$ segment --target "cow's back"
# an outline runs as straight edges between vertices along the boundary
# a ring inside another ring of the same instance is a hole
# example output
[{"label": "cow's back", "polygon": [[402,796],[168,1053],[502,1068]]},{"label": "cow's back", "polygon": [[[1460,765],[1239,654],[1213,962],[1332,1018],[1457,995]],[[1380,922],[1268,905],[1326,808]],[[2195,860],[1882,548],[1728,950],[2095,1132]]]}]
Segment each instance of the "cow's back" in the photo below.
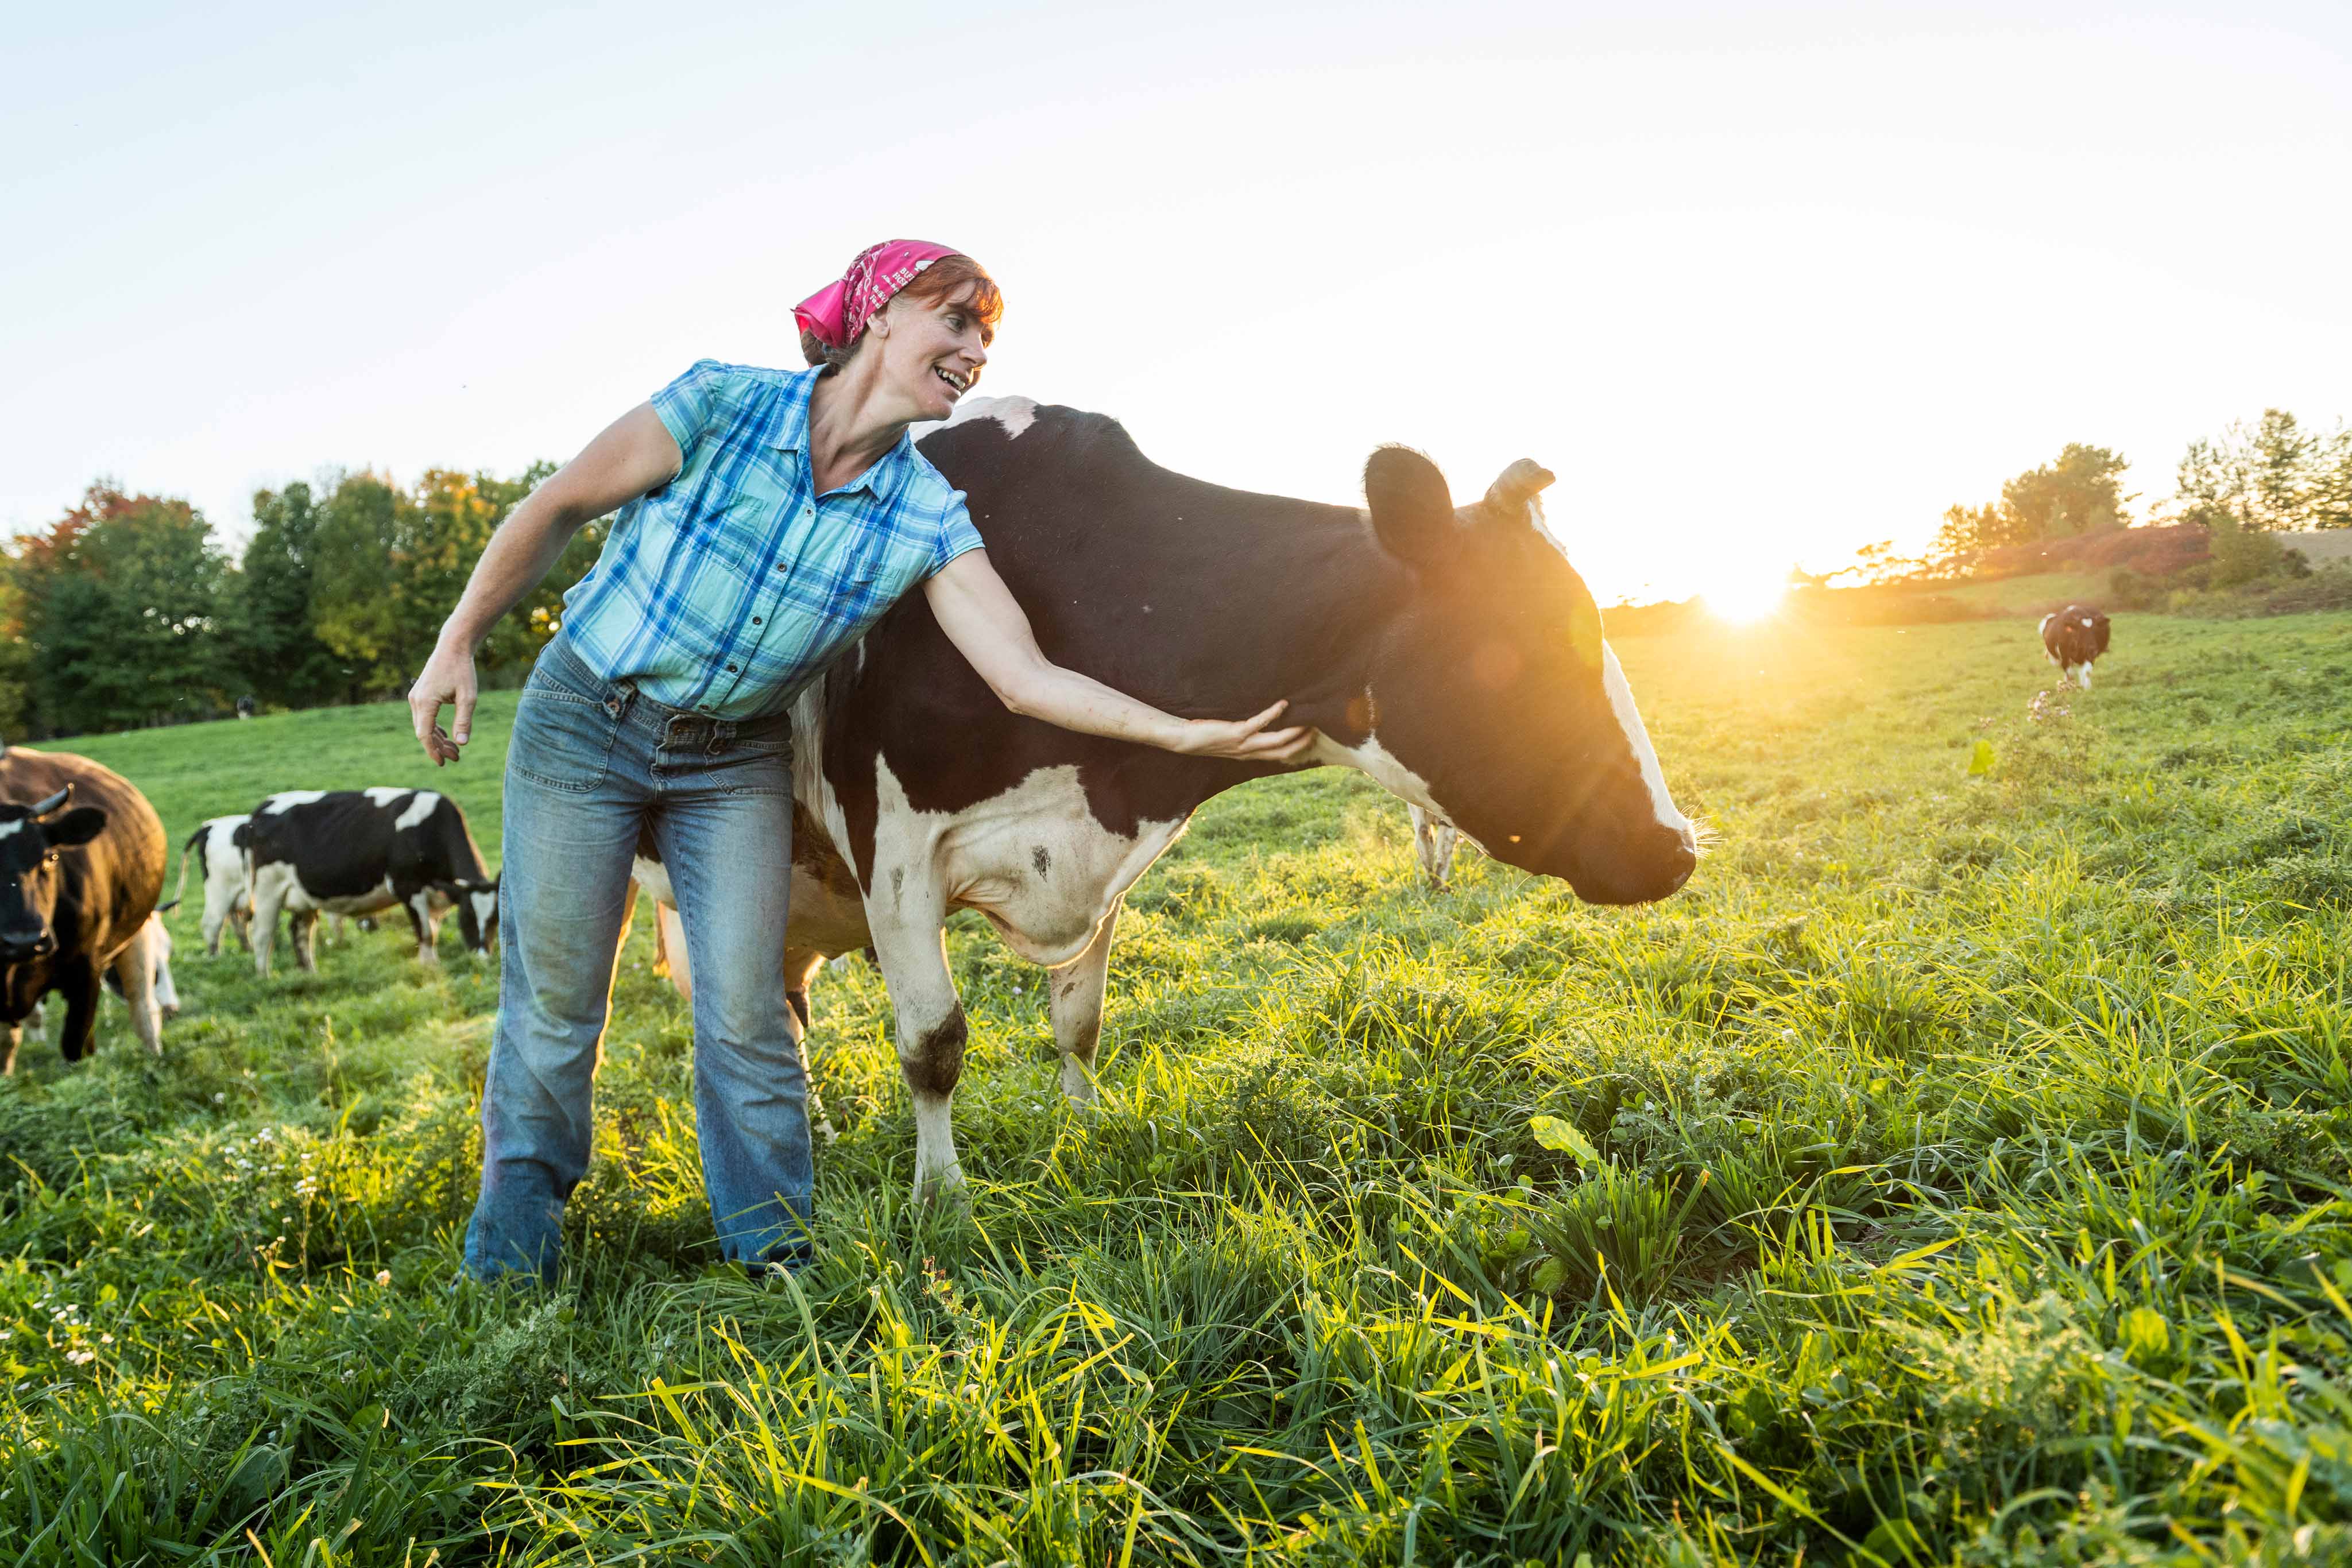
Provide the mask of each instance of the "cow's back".
[{"label": "cow's back", "polygon": [[141,929],[161,898],[169,845],[161,819],[142,792],[126,779],[85,757],[11,747],[0,754],[0,799],[29,806],[71,785],[70,807],[96,807],[107,811],[107,828],[87,846],[59,854],[57,905],[49,921],[60,953],[86,953],[100,963],[111,958]]}]

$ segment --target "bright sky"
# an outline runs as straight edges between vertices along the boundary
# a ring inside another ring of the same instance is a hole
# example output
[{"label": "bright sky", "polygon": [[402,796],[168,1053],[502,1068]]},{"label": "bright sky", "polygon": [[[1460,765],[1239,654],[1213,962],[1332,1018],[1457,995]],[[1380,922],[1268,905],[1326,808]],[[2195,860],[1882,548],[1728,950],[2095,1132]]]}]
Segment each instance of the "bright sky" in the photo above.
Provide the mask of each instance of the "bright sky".
[{"label": "bright sky", "polygon": [[1429,451],[1467,500],[1520,455],[1559,472],[1549,514],[1604,602],[1843,558],[1865,540],[1924,538],[1948,503],[1979,500],[2072,439],[2120,448],[2147,498],[2164,496],[2186,441],[2276,404],[2323,425],[2351,411],[2352,9],[2339,1],[2128,5],[1343,4],[583,5],[526,16],[492,4],[165,5],[31,7],[11,20],[0,141],[0,528],[50,521],[95,476],[193,498],[234,541],[248,531],[250,492],[331,466],[519,468],[561,457],[698,357],[796,365],[789,308],[876,237],[938,238],[981,257],[1009,299],[983,388],[1115,413],[1160,462],[1227,485],[1352,503],[1364,455],[1383,440]]}]

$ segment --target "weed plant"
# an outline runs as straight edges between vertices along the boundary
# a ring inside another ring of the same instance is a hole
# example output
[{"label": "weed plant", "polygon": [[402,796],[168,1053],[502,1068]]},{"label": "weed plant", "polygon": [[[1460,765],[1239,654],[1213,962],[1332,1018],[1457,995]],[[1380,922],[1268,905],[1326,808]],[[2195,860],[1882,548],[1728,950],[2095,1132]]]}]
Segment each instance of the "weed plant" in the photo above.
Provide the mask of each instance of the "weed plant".
[{"label": "weed plant", "polygon": [[[192,904],[175,914],[184,1013],[160,1061],[138,1053],[115,1008],[94,1060],[71,1071],[33,1039],[0,1112],[0,1563],[1204,1563],[2322,1562],[2352,1555],[2352,616],[2227,623],[2125,619],[2092,694],[2059,693],[2028,623],[1707,632],[1621,647],[1677,795],[1720,839],[1682,896],[1640,911],[1581,907],[1566,888],[1467,856],[1446,896],[1419,885],[1402,808],[1357,778],[1326,770],[1224,797],[1133,894],[1113,965],[1098,1112],[1061,1104],[1039,975],[961,917],[949,941],[974,1030],[957,1113],[974,1202],[967,1216],[908,1204],[913,1134],[877,974],[852,958],[818,982],[815,1077],[841,1138],[820,1153],[820,1260],[797,1280],[761,1289],[713,1262],[690,1110],[688,1011],[651,972],[644,922],[624,955],[600,1087],[597,1162],[568,1213],[569,1274],[551,1291],[450,1288],[479,1158],[475,1118],[496,993],[489,965],[415,963],[402,928],[323,946],[320,973],[256,981],[243,955],[197,952]],[[398,707],[341,710],[85,742],[147,788],[177,836],[275,788],[433,782],[458,798],[496,859],[498,767],[512,697],[490,697],[469,758],[441,775],[419,764]]]}]

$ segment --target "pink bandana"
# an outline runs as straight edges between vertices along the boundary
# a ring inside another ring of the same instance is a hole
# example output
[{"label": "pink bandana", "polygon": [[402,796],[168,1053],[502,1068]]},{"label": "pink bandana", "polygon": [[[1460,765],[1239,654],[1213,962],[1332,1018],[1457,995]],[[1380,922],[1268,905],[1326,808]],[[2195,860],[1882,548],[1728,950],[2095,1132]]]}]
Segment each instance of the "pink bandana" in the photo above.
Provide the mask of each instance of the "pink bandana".
[{"label": "pink bandana", "polygon": [[854,345],[868,320],[886,307],[890,298],[932,262],[959,253],[949,247],[922,242],[898,240],[880,243],[863,250],[853,259],[844,277],[795,307],[794,314],[799,326],[826,346],[843,350]]}]

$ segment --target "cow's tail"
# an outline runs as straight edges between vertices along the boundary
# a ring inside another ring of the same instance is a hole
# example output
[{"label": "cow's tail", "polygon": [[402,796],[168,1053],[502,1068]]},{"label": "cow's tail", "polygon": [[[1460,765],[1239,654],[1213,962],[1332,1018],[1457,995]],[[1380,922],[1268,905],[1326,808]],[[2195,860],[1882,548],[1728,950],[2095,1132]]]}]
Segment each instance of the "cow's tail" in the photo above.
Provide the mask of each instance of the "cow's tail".
[{"label": "cow's tail", "polygon": [[162,907],[167,909],[176,906],[184,897],[185,884],[191,857],[201,854],[205,840],[209,835],[210,826],[208,822],[200,826],[184,846],[179,879],[172,903]]}]

